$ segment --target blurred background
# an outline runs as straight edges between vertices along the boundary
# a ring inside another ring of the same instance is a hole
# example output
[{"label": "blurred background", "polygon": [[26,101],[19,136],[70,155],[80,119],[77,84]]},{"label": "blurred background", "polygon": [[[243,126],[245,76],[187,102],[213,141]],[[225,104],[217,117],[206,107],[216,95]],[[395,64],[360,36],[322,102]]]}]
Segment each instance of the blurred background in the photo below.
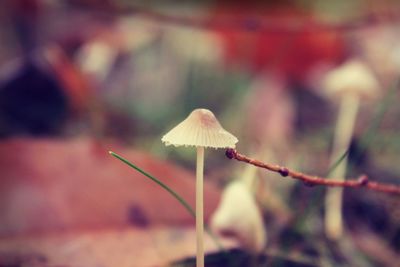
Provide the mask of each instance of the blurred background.
[{"label": "blurred background", "polygon": [[[400,71],[400,3],[394,0],[376,1],[245,1],[184,1],[6,0],[0,3],[0,266],[164,266],[195,255],[194,220],[171,196],[146,178],[108,155],[109,150],[115,151],[164,182],[194,206],[195,149],[165,147],[160,138],[197,107],[211,109],[225,128],[239,138],[238,151],[261,160],[282,165],[311,174],[327,176],[332,165],[336,124],[344,98],[357,93],[340,92],[340,97],[329,93],[326,76],[350,62],[360,63],[373,81],[374,93],[359,95],[359,107],[346,149],[347,178],[367,174],[372,180],[400,184],[399,96],[398,83]],[[344,234],[338,242],[327,238],[324,232],[324,188],[312,187],[260,170],[249,171],[244,164],[227,160],[223,150],[206,150],[206,220],[209,221],[220,201],[221,193],[229,182],[249,176],[255,181],[251,191],[261,212],[268,237],[265,250],[264,266],[399,266],[400,242],[400,197],[365,190],[345,189],[343,199]],[[347,79],[363,82],[356,72],[349,72],[333,86],[347,89]],[[207,236],[206,251],[217,253],[219,248]],[[241,247],[235,238],[224,244],[229,247]]]}]

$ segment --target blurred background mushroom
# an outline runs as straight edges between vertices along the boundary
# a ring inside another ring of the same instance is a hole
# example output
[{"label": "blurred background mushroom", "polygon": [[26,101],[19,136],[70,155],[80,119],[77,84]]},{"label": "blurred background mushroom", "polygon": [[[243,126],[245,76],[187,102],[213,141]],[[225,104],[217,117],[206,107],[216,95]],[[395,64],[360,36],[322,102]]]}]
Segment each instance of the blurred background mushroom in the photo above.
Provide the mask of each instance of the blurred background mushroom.
[{"label": "blurred background mushroom", "polygon": [[242,179],[238,179],[231,182],[224,188],[219,205],[214,214],[212,215],[210,224],[212,229],[218,234],[223,237],[236,239],[243,248],[251,253],[257,254],[263,251],[266,245],[267,235],[261,211],[251,190],[251,185]]},{"label": "blurred background mushroom", "polygon": [[[346,152],[350,149],[351,141],[359,107],[366,99],[376,97],[379,92],[379,85],[372,72],[365,64],[358,60],[352,59],[327,74],[323,83],[326,93],[332,97],[339,97],[339,108],[337,118],[331,155],[330,164],[334,165],[344,154],[344,158],[330,174],[330,177],[342,179],[346,178],[347,158]],[[342,194],[343,190],[340,188],[331,188],[327,190],[325,209],[325,230],[328,237],[334,240],[339,239],[343,234],[342,203]]]}]

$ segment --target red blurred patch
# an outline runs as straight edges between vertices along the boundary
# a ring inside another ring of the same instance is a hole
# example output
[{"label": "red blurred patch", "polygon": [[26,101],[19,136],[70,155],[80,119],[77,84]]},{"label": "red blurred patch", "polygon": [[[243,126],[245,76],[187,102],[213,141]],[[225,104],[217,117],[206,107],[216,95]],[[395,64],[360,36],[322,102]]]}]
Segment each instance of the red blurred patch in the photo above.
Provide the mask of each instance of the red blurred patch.
[{"label": "red blurred patch", "polygon": [[240,65],[257,72],[268,69],[280,72],[293,79],[302,79],[313,65],[319,62],[324,61],[336,63],[340,61],[345,57],[346,51],[345,44],[341,32],[333,31],[311,30],[316,22],[312,14],[297,9],[292,7],[252,5],[248,6],[237,5],[231,6],[222,5],[215,9],[210,19],[210,25],[220,25],[215,30],[219,33],[224,42],[225,60],[227,65]]},{"label": "red blurred patch", "polygon": [[[0,234],[5,235],[38,231],[48,231],[74,229],[87,229],[121,226],[132,224],[143,226],[158,224],[191,224],[195,221],[182,206],[167,192],[150,180],[109,155],[106,149],[103,154],[98,154],[98,148],[92,149],[97,145],[88,139],[54,140],[14,139],[0,143],[0,167],[1,171],[0,192]],[[104,146],[120,154],[161,180],[177,192],[194,207],[195,185],[194,173],[157,159],[146,153],[125,149],[117,145]],[[205,183],[205,213],[206,219],[217,205],[219,193],[215,186]]]}]

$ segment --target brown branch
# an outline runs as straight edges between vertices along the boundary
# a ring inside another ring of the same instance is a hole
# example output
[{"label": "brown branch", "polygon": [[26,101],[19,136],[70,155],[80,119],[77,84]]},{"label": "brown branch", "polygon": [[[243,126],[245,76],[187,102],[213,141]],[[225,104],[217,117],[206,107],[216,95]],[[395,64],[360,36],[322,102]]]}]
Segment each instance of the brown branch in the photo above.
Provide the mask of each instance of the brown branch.
[{"label": "brown branch", "polygon": [[395,194],[400,194],[400,186],[392,184],[381,183],[370,181],[366,175],[362,175],[356,179],[344,180],[334,179],[330,179],[323,177],[309,175],[299,172],[294,171],[282,166],[271,164],[265,163],[248,157],[239,153],[234,149],[226,149],[226,156],[230,159],[235,159],[239,161],[243,162],[278,173],[284,177],[290,176],[288,177],[302,181],[305,185],[312,186],[321,185],[325,186],[340,187],[365,188],[372,190],[388,193]]}]

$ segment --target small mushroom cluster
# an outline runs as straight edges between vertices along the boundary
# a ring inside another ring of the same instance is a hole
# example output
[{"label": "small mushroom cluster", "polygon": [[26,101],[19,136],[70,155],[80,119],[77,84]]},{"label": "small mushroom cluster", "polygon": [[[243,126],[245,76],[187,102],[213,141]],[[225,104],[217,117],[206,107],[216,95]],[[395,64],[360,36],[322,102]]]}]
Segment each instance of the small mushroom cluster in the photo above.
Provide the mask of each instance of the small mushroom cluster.
[{"label": "small mushroom cluster", "polygon": [[[182,146],[194,146],[197,150],[196,179],[196,224],[197,248],[196,267],[204,267],[204,252],[203,237],[204,229],[203,206],[203,179],[204,157],[204,148],[235,148],[238,139],[223,128],[218,121],[212,112],[206,109],[196,109],[183,121],[162,137],[162,141],[167,145]],[[249,188],[243,180],[239,180],[230,183],[225,189],[222,195],[221,201],[211,220],[211,226],[213,230],[219,234],[232,236],[237,239],[244,248],[252,252],[259,252],[265,247],[266,239],[266,233],[261,212],[258,207],[254,197]]]}]

